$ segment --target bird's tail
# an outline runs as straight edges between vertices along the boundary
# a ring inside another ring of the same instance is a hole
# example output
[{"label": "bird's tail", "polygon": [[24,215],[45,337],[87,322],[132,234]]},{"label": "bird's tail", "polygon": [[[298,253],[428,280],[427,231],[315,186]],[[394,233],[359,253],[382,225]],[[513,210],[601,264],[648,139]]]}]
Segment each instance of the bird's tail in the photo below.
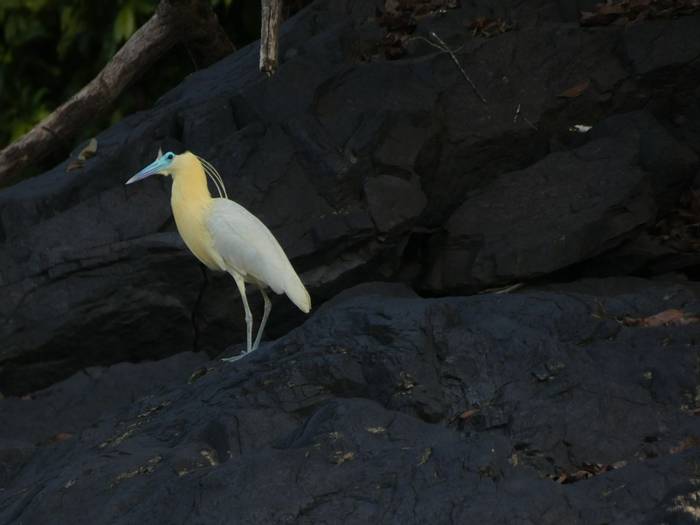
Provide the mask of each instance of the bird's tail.
[{"label": "bird's tail", "polygon": [[309,293],[296,273],[292,271],[292,274],[288,280],[285,287],[285,293],[289,298],[299,309],[305,313],[309,313],[311,309],[311,301]]}]

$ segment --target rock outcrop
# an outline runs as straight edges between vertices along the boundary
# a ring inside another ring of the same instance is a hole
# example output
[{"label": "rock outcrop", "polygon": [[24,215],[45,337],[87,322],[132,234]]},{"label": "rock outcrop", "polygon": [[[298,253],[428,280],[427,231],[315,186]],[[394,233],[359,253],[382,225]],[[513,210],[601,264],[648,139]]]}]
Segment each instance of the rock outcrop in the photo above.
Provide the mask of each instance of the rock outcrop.
[{"label": "rock outcrop", "polygon": [[[264,344],[257,353],[233,364],[210,362],[200,368],[191,355],[164,363],[120,365],[85,378],[76,376],[30,399],[0,401],[0,419],[11,422],[0,433],[0,523],[42,524],[47,523],[427,523],[692,523],[697,511],[697,465],[700,460],[700,402],[697,397],[700,326],[697,322],[700,289],[694,284],[608,278],[506,295],[421,299],[407,288],[377,284],[350,291],[321,307],[309,321],[273,343]],[[107,387],[132,389],[133,377],[152,374],[147,395],[126,405],[124,396],[109,396]],[[682,326],[651,326],[650,315],[681,308],[688,314]],[[76,386],[90,381],[96,400],[75,398]],[[76,415],[46,413],[49,406],[71,406]],[[24,427],[9,417],[23,411]],[[92,413],[96,402],[102,407],[98,418]]]}]

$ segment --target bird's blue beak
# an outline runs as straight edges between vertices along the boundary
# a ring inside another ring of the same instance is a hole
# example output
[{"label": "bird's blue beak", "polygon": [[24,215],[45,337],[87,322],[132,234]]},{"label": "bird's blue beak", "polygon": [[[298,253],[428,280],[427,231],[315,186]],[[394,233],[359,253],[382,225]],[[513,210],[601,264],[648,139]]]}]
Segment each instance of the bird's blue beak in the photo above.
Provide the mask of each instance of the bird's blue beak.
[{"label": "bird's blue beak", "polygon": [[144,168],[125,182],[127,185],[141,180],[146,178],[152,175],[157,174],[164,170],[169,165],[171,161],[167,159],[165,155],[163,155],[152,163]]}]

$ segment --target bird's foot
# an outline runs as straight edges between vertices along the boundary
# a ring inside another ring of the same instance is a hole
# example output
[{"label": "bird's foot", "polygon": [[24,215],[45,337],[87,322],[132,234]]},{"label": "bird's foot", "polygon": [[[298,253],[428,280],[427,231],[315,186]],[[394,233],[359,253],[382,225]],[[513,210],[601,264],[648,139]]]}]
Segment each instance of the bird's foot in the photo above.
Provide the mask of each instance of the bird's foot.
[{"label": "bird's foot", "polygon": [[224,362],[235,362],[241,359],[249,354],[250,353],[245,351],[239,354],[240,355],[220,359]]}]

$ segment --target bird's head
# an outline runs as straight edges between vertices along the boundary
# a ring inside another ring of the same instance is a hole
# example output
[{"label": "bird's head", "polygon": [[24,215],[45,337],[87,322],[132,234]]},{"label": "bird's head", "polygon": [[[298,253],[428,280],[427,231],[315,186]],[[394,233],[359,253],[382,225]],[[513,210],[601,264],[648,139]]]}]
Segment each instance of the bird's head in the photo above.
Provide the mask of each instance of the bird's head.
[{"label": "bird's head", "polygon": [[130,184],[141,180],[155,174],[163,175],[165,176],[172,175],[177,168],[179,155],[177,155],[172,152],[168,152],[164,154],[159,150],[159,153],[155,161],[144,168],[128,180],[125,184]]}]

